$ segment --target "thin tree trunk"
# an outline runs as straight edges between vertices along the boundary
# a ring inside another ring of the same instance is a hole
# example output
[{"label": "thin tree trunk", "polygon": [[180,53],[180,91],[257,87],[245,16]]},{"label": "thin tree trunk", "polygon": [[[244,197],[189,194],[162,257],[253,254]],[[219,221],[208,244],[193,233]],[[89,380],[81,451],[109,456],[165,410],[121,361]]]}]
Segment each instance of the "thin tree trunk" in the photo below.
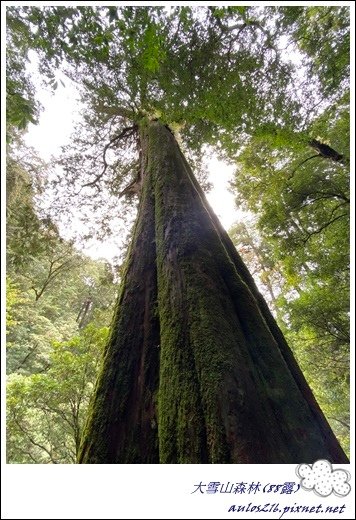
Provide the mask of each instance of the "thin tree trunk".
[{"label": "thin tree trunk", "polygon": [[79,463],[286,463],[313,462],[321,457],[339,463],[348,461],[317,404],[274,319],[232,243],[208,204],[173,136],[163,125],[156,121],[141,126],[141,134],[144,174],[139,212],[124,279],[102,368],[95,390],[79,456]]}]

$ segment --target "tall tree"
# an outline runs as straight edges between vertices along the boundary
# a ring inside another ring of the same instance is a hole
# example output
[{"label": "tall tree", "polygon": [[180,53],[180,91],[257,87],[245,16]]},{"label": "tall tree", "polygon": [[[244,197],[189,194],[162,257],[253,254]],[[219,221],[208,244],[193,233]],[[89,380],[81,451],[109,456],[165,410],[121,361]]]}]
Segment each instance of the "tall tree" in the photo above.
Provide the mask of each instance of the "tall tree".
[{"label": "tall tree", "polygon": [[139,213],[113,327],[93,400],[79,460],[83,463],[289,463],[301,458],[311,460],[320,457],[341,461],[347,460],[316,403],[280,331],[239,256],[208,205],[171,133],[158,120],[141,125],[141,136],[144,173]]},{"label": "tall tree", "polygon": [[[91,148],[82,132],[76,143],[77,171],[90,164],[93,168],[88,179],[72,177],[72,192],[88,197],[88,192],[101,186],[139,193],[139,211],[109,341],[106,349],[79,456],[80,463],[286,463],[323,457],[338,463],[348,461],[317,404],[282,335],[242,261],[208,205],[172,132],[179,127],[182,142],[196,152],[204,143],[219,144],[233,159],[247,134],[277,118],[284,125],[299,126],[298,103],[288,90],[292,66],[282,61],[274,41],[278,36],[279,23],[270,23],[269,13],[252,8],[176,8],[169,12],[161,8],[124,8],[64,10],[55,8],[17,10],[17,16],[37,27],[33,44],[42,46],[46,60],[65,55],[76,71],[69,73],[82,81],[87,108],[86,122],[92,127]],[[139,151],[139,160],[131,162],[131,189],[125,188],[127,166],[108,157],[130,139]],[[97,170],[99,148],[104,166]],[[67,176],[76,168],[66,163]],[[50,36],[51,54],[45,47]],[[278,22],[278,11],[274,11],[274,22]]]}]

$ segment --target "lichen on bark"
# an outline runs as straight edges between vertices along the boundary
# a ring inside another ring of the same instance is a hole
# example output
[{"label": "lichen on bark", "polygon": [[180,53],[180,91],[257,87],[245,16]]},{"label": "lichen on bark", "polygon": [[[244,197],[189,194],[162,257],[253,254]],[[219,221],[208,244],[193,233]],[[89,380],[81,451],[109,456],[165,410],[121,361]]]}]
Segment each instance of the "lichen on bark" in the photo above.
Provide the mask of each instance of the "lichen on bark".
[{"label": "lichen on bark", "polygon": [[92,402],[79,458],[79,463],[283,463],[312,462],[320,457],[335,462],[348,461],[316,403],[282,335],[246,268],[207,202],[173,136],[160,121],[146,121],[139,126],[144,172],[139,212],[110,338]]}]

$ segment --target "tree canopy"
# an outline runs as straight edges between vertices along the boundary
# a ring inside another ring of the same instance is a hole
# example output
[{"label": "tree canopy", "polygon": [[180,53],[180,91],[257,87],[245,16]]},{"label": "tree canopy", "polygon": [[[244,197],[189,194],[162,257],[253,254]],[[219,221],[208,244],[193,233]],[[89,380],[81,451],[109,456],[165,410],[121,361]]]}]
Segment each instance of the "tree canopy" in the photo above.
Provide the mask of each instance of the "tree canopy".
[{"label": "tree canopy", "polygon": [[[76,198],[91,199],[94,210],[100,203],[99,191],[117,196],[137,174],[137,154],[132,132],[123,130],[133,127],[142,116],[158,117],[179,132],[181,144],[189,159],[199,159],[204,144],[214,146],[226,159],[235,160],[246,143],[262,133],[272,139],[299,142],[305,151],[307,142],[316,137],[309,126],[320,112],[320,106],[326,107],[347,93],[348,61],[348,7],[246,7],[239,6],[226,8],[210,7],[120,7],[8,7],[9,54],[15,44],[21,51],[17,56],[17,66],[25,74],[24,62],[31,48],[37,50],[42,76],[54,89],[57,83],[55,72],[60,66],[81,89],[85,110],[83,122],[63,160],[65,172],[58,181]],[[36,108],[24,85],[18,80],[17,94],[23,97],[36,114]],[[9,100],[12,79],[17,69],[9,64]],[[31,121],[19,104],[17,112],[23,121]]]}]

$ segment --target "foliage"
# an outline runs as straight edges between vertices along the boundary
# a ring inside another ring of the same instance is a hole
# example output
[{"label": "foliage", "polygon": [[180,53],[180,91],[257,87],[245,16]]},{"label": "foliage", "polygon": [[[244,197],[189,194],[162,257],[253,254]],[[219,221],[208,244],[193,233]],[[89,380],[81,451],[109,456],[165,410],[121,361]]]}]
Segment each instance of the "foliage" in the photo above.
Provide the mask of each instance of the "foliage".
[{"label": "foliage", "polygon": [[[82,258],[82,262],[70,271],[66,271],[61,282],[48,288],[41,298],[36,301],[33,292],[28,286],[28,280],[20,273],[14,277],[17,282],[17,290],[21,298],[15,302],[11,309],[11,316],[15,323],[8,330],[8,347],[7,364],[9,372],[18,371],[26,374],[43,370],[47,367],[52,341],[61,341],[69,339],[80,329],[93,320],[97,323],[110,323],[113,302],[116,295],[116,287],[112,281],[112,274],[104,263]],[[38,260],[37,265],[41,265]]]},{"label": "foliage", "polygon": [[[30,46],[38,52],[41,72],[50,77],[62,62],[67,75],[80,85],[85,111],[82,122],[61,161],[62,166],[56,184],[66,189],[66,197],[55,196],[52,206],[62,213],[65,202],[68,215],[76,207],[85,205],[86,211],[100,216],[105,233],[110,231],[112,215],[118,206],[117,197],[129,182],[136,178],[140,169],[135,124],[143,117],[158,117],[180,133],[180,141],[188,156],[199,157],[203,145],[209,144],[227,149],[233,158],[246,135],[261,124],[277,118],[287,124],[294,124],[298,116],[298,104],[287,88],[292,66],[283,61],[279,51],[273,43],[278,28],[276,24],[268,24],[266,15],[259,8],[249,7],[242,9],[227,8],[177,7],[169,9],[161,7],[133,7],[109,8],[15,7],[9,9],[11,15],[25,25],[30,35]],[[121,214],[126,210],[121,203],[119,209]],[[133,130],[123,134],[125,127]]]},{"label": "foliage", "polygon": [[[317,135],[323,142],[332,144],[346,158],[343,165],[318,156],[306,162],[311,153],[306,144],[307,139],[281,141],[279,133],[256,135],[242,153],[236,175],[237,200],[239,205],[254,212],[257,216],[259,232],[269,252],[263,263],[260,273],[267,268],[269,284],[273,280],[274,266],[277,265],[282,277],[279,282],[273,281],[272,285],[280,294],[275,304],[279,320],[288,341],[293,348],[299,362],[324,411],[347,449],[348,445],[349,369],[349,176],[348,168],[349,146],[349,122],[348,99],[346,95],[332,105],[315,120],[309,129],[310,135]],[[250,259],[241,250],[245,259],[250,266]],[[257,238],[252,234],[255,245]],[[235,238],[236,246],[240,242]]]},{"label": "foliage", "polygon": [[8,383],[8,461],[14,463],[74,463],[84,415],[95,377],[97,364],[107,335],[112,306],[116,293],[112,269],[106,262],[92,260],[83,256],[67,241],[60,237],[58,230],[49,217],[41,218],[35,203],[36,197],[41,190],[41,179],[37,178],[36,159],[20,144],[17,148],[27,159],[27,165],[11,152],[8,159],[7,241],[8,259],[7,300],[7,366],[9,374]]},{"label": "foliage", "polygon": [[13,10],[7,10],[7,17],[6,21],[7,25],[6,39],[7,49],[6,72],[6,115],[8,128],[8,136],[11,141],[15,129],[23,130],[27,128],[28,123],[36,123],[38,119],[39,105],[36,99],[33,85],[29,74],[26,70],[26,65],[28,61],[28,53],[30,42],[30,33],[28,25],[22,22]]},{"label": "foliage", "polygon": [[98,362],[108,334],[108,327],[99,328],[89,324],[80,334],[65,342],[54,342],[51,348],[46,371],[29,375],[14,373],[8,378],[7,393],[8,430],[7,453],[8,461],[12,463],[75,463],[86,411],[95,380]]},{"label": "foliage", "polygon": [[[54,85],[56,71],[60,67],[80,87],[85,113],[70,146],[65,151],[56,183],[60,193],[66,192],[66,197],[55,195],[52,200],[52,212],[71,214],[74,207],[83,207],[83,218],[92,223],[88,236],[100,221],[102,235],[123,227],[119,220],[131,211],[132,199],[116,201],[124,188],[139,175],[140,168],[135,125],[142,117],[158,117],[179,133],[179,138],[187,157],[199,157],[203,145],[213,145],[226,159],[235,160],[250,136],[267,135],[276,143],[304,142],[309,129],[305,129],[315,117],[317,110],[348,89],[344,79],[348,77],[348,7],[245,7],[241,8],[193,7],[46,7],[8,7],[9,34],[18,40],[23,51],[33,49],[37,51],[42,76]],[[297,58],[297,66],[286,55],[285,45]],[[125,127],[133,130],[123,134]]]},{"label": "foliage", "polygon": [[16,322],[13,317],[13,307],[17,304],[21,302],[20,294],[18,289],[9,276],[7,276],[6,279],[6,327],[7,329],[14,326]]},{"label": "foliage", "polygon": [[350,22],[350,12],[349,7],[343,6],[336,7],[332,6],[312,6],[307,8],[283,7],[277,9],[284,14],[280,25],[290,24],[291,39],[305,55],[305,63],[308,73],[307,80],[310,81],[316,74],[319,80],[322,92],[325,97],[336,94],[341,95],[348,89],[350,68],[349,60],[350,46],[350,36],[349,32]]}]

